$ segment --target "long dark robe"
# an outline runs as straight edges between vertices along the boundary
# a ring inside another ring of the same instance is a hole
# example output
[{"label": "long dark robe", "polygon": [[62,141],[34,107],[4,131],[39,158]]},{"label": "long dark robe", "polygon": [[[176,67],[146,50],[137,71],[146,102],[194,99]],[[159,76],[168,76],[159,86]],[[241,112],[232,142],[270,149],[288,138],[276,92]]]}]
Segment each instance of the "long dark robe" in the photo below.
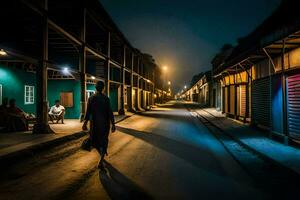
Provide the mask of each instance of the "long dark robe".
[{"label": "long dark robe", "polygon": [[109,133],[110,131],[110,127],[111,123],[114,124],[114,116],[110,105],[110,101],[108,97],[102,94],[96,94],[92,96],[91,96],[88,101],[87,110],[85,118],[85,120],[89,120],[91,124],[91,134],[93,146],[97,149],[100,154],[107,154],[108,140]]}]

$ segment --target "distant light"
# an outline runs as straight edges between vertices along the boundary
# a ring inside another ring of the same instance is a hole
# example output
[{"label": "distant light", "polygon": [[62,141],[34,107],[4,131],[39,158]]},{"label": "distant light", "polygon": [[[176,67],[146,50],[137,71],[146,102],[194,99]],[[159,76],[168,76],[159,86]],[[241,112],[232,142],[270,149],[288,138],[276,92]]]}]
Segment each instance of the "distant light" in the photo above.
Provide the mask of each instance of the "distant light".
[{"label": "distant light", "polygon": [[168,85],[171,85],[171,81],[168,81]]},{"label": "distant light", "polygon": [[91,79],[95,80],[96,78],[93,76],[91,76]]},{"label": "distant light", "polygon": [[163,70],[166,71],[168,70],[168,67],[167,66],[163,66]]},{"label": "distant light", "polygon": [[7,54],[2,48],[0,51],[0,55],[2,56],[6,56]]},{"label": "distant light", "polygon": [[62,72],[65,74],[69,74],[70,72],[69,73],[69,68],[68,67],[64,67]]},{"label": "distant light", "polygon": [[186,89],[187,87],[185,84],[184,88]]},{"label": "distant light", "polygon": [[148,80],[146,81],[149,83],[152,81]]}]

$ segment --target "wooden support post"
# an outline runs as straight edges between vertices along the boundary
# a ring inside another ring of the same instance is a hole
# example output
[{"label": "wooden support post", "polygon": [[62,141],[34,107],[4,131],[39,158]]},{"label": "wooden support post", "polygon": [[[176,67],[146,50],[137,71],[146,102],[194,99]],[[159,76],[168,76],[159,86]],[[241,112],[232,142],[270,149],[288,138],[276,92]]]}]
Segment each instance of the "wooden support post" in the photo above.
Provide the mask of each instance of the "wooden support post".
[{"label": "wooden support post", "polygon": [[249,103],[249,87],[250,83],[249,85],[250,82],[250,78],[248,74],[248,71],[247,73],[247,77],[246,92],[246,111],[245,118],[244,122],[246,122],[246,120],[249,116],[250,109],[248,108],[250,108]]},{"label": "wooden support post", "polygon": [[152,96],[151,100],[152,98],[152,105],[151,103],[152,106],[155,105],[155,97],[154,99],[155,93],[155,86],[156,88],[155,81],[155,76],[154,78],[155,74],[155,69],[153,66],[152,71],[152,82],[153,80],[152,85],[152,93],[151,98]]},{"label": "wooden support post", "polygon": [[123,62],[120,75],[121,77],[120,76],[121,82],[122,82],[120,88],[121,86],[120,102],[120,107],[119,112],[118,110],[119,115],[125,115],[124,102],[124,98],[125,82],[125,77],[124,77],[126,61],[126,48],[124,45],[123,50]]},{"label": "wooden support post", "polygon": [[287,119],[288,121],[287,114],[287,98],[286,83],[285,66],[285,40],[283,40],[282,53],[282,57],[281,61],[282,67],[282,73],[281,71],[282,77],[282,87],[283,105],[282,103],[283,109],[283,134],[285,135],[284,142],[286,144],[288,144],[288,134]]},{"label": "wooden support post", "polygon": [[87,104],[86,99],[86,53],[85,46],[81,47],[79,58],[79,62],[80,80],[80,101],[81,105],[80,110],[80,121],[82,121],[85,115],[86,111]]},{"label": "wooden support post", "polygon": [[136,99],[136,109],[139,110],[140,110],[141,101],[140,94],[140,75],[139,77],[140,73],[139,75],[140,69],[139,70],[140,66],[139,68],[140,60],[138,56],[137,59],[137,75],[138,73],[137,78],[137,84]]},{"label": "wooden support post", "polygon": [[110,94],[110,65],[111,49],[111,34],[112,33],[108,32],[107,41],[107,54],[108,58],[107,63],[107,71],[106,75],[107,74],[106,82],[105,86],[106,84],[106,94],[109,98]]},{"label": "wooden support post", "polygon": [[81,30],[81,39],[83,42],[82,46],[80,47],[79,56],[79,63],[80,81],[80,121],[83,121],[86,111],[87,104],[86,95],[86,50],[85,46],[86,30],[86,10],[83,5],[82,19]]},{"label": "wooden support post", "polygon": [[[37,67],[36,68],[36,78],[37,90],[36,111],[37,119],[36,123],[33,128],[33,133],[36,134],[53,133],[48,123],[48,112],[47,89],[47,81],[48,77],[47,73],[48,51],[48,23],[47,16],[48,15],[44,14],[41,19],[41,29],[42,27],[40,41],[40,51],[41,51],[39,63]],[[45,8],[47,11],[47,1],[45,1]]]},{"label": "wooden support post", "polygon": [[[234,102],[235,102],[234,105],[234,116],[235,114],[234,118],[237,119],[238,119],[238,114],[237,112],[238,108],[238,104],[237,106],[238,102],[237,95],[238,97],[237,92],[238,92],[237,90],[236,75],[235,73],[234,75],[234,99],[235,97]],[[236,71],[237,73],[237,68]]]},{"label": "wooden support post", "polygon": [[140,78],[138,74],[137,79],[137,87],[136,100],[137,98],[136,102],[137,102],[136,106],[137,110],[140,110],[140,104],[141,106],[140,102],[141,104],[140,97]]},{"label": "wooden support post", "polygon": [[134,59],[134,55],[132,52],[131,58],[132,62],[131,63],[130,78],[130,86],[129,90],[127,90],[129,98],[127,101],[127,103],[129,111],[133,111],[134,113],[135,109],[133,107],[133,73]]}]

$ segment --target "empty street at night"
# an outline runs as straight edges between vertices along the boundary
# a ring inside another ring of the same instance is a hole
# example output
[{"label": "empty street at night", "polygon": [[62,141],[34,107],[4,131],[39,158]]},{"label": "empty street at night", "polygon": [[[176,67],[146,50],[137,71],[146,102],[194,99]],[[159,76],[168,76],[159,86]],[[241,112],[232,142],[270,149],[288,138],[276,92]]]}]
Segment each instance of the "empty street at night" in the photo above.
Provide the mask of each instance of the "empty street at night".
[{"label": "empty street at night", "polygon": [[[235,150],[230,149],[222,139],[215,136],[193,113],[201,111],[196,104],[177,102],[171,102],[151,111],[134,115],[118,124],[117,131],[110,136],[109,154],[105,163],[106,171],[98,171],[97,166],[98,156],[95,150],[91,152],[80,150],[82,139],[75,140],[56,147],[48,151],[38,153],[34,157],[17,162],[12,166],[2,171],[0,187],[1,199],[58,199],[62,198],[79,199],[193,199],[217,199],[221,197],[225,199],[266,199],[278,197],[286,197],[292,195],[286,191],[292,191],[295,186],[291,179],[288,184],[285,177],[274,179],[272,173],[267,174],[269,169],[261,169],[253,173],[263,173],[259,179],[248,171],[243,160]],[[247,151],[239,152],[247,156]],[[250,159],[257,159],[251,155]],[[257,170],[256,166],[251,170]]]},{"label": "empty street at night", "polygon": [[107,159],[107,174],[98,171],[96,167],[98,159],[97,151],[88,152],[79,150],[80,142],[75,141],[36,156],[22,163],[18,163],[4,173],[0,186],[1,199],[43,199],[48,198],[53,199],[66,196],[75,199],[106,199],[110,197],[114,199],[130,199],[137,197],[136,199],[152,198],[161,199],[217,199],[221,196],[225,198],[244,199],[262,199],[268,195],[255,186],[255,182],[243,169],[212,134],[181,104],[168,104],[152,111],[132,116],[117,125],[118,131],[110,135],[109,155]]}]

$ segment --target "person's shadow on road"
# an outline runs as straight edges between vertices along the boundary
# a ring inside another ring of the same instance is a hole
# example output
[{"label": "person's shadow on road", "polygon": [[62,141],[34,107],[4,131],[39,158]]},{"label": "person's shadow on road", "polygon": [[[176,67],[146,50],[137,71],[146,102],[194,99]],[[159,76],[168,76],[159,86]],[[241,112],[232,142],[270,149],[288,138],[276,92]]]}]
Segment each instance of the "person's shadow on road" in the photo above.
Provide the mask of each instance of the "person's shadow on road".
[{"label": "person's shadow on road", "polygon": [[104,171],[99,171],[99,178],[104,188],[112,200],[113,199],[131,199],[129,200],[136,199],[141,199],[145,200],[150,199],[154,199],[149,195],[141,188],[124,175],[121,173],[109,163],[105,161],[105,166],[106,170]]}]

